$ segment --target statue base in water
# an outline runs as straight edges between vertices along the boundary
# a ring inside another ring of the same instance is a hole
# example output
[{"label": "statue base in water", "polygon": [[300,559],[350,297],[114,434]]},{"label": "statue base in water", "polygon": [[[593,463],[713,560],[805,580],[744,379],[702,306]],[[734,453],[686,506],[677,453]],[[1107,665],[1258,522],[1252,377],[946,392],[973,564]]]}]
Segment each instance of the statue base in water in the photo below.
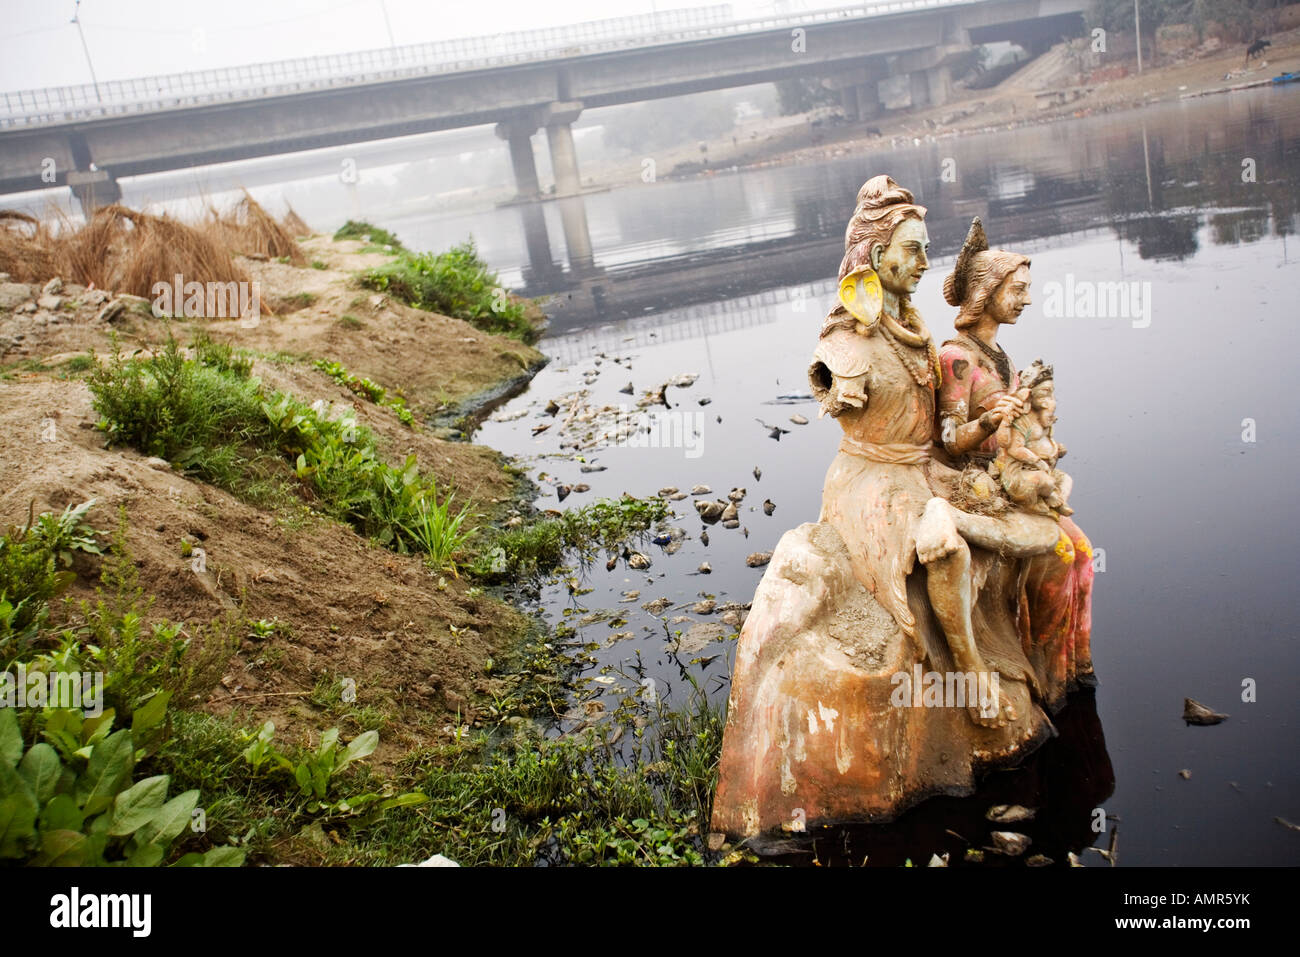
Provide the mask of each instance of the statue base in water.
[{"label": "statue base in water", "polygon": [[943,634],[925,606],[924,568],[919,565],[908,579],[909,603],[917,614],[920,649],[854,576],[843,540],[830,524],[809,522],[783,535],[757,590],[739,640],[711,827],[736,839],[823,823],[889,820],[929,796],[972,794],[980,771],[1017,764],[1055,732],[1031,693],[1032,672],[1022,652],[1015,617],[1015,563],[973,550],[973,582],[980,591],[972,615],[993,679],[1017,716],[1002,727],[981,727],[972,721],[968,708],[980,706],[978,677],[956,675]]}]

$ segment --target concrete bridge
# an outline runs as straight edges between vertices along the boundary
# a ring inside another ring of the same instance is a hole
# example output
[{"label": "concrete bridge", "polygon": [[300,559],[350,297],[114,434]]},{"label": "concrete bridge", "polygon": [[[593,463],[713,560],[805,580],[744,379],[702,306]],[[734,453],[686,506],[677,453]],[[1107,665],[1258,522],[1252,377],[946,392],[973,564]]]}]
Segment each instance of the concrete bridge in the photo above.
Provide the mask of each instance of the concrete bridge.
[{"label": "concrete bridge", "polygon": [[886,108],[943,104],[951,93],[951,66],[976,44],[1008,39],[1035,50],[1080,31],[1087,0],[887,0],[864,6],[734,22],[727,6],[623,18],[565,28],[88,86],[0,94],[0,194],[68,185],[85,210],[120,198],[117,178],[490,123],[510,147],[517,192],[524,201],[540,195],[531,137],[545,128],[559,197],[579,193],[582,182],[570,124],[586,109],[812,75],[838,90],[850,119],[865,120]]}]

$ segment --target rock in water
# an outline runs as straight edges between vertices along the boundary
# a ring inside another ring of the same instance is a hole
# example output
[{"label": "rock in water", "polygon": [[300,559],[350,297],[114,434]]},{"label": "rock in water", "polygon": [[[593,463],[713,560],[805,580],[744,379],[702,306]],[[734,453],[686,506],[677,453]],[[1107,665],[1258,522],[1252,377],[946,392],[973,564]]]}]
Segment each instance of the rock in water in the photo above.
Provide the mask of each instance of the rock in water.
[{"label": "rock in water", "polygon": [[1000,824],[1016,823],[1022,821],[1035,819],[1036,811],[1019,805],[998,805],[990,808],[986,815],[987,820]]},{"label": "rock in water", "polygon": [[743,488],[733,487],[731,491],[728,493],[728,497],[731,502],[738,504],[743,501],[747,493],[747,490]]},{"label": "rock in water", "polygon": [[692,487],[691,492],[692,495],[704,495],[711,494],[712,490],[708,485],[698,484]]},{"label": "rock in water", "polygon": [[993,842],[993,849],[1001,854],[1009,856],[1020,856],[1029,847],[1032,842],[1028,836],[1016,832],[996,831],[991,834]]},{"label": "rock in water", "polygon": [[627,559],[628,566],[635,570],[643,570],[651,567],[651,560],[643,554],[638,552],[632,552]]},{"label": "rock in water", "polygon": [[771,516],[775,510],[775,506],[770,499],[766,499],[763,503],[762,507],[765,514]]},{"label": "rock in water", "polygon": [[633,384],[630,380],[625,387],[619,390],[620,393],[630,395],[634,394],[634,389]]},{"label": "rock in water", "polygon": [[571,487],[567,485],[558,485],[556,490],[559,501],[564,501],[572,491]]},{"label": "rock in water", "polygon": [[761,567],[769,563],[772,556],[772,552],[756,552],[750,554],[746,559],[746,565],[752,568]]},{"label": "rock in water", "polygon": [[790,421],[795,424],[800,425],[807,425],[809,421],[807,418],[800,414],[795,414],[790,417]]},{"label": "rock in water", "polygon": [[711,574],[712,570],[711,566],[707,561],[700,564],[697,570],[700,574]]},{"label": "rock in water", "polygon": [[753,470],[753,474],[756,481],[761,480],[762,470],[756,465]]},{"label": "rock in water", "polygon": [[1230,715],[1216,712],[1192,698],[1185,698],[1183,718],[1187,724],[1204,725],[1215,725],[1227,719]]},{"label": "rock in water", "polygon": [[711,524],[715,524],[722,518],[725,507],[722,503],[699,500],[694,503],[701,519],[705,522]]},{"label": "rock in water", "polygon": [[738,511],[733,501],[724,506],[720,517],[724,522],[728,522],[738,520]]}]

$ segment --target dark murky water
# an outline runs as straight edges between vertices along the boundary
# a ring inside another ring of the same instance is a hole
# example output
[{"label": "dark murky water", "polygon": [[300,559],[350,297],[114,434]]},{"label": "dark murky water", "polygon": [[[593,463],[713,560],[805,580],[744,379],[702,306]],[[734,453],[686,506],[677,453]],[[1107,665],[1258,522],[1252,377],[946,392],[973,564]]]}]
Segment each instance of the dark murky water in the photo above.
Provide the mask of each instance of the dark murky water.
[{"label": "dark murky water", "polygon": [[[480,441],[529,460],[546,488],[538,506],[556,507],[552,482],[592,484],[564,503],[706,483],[719,495],[746,486],[741,531],[711,526],[706,547],[690,499],[673,503],[687,540],[676,555],[651,547],[648,571],[591,569],[577,598],[560,584],[544,591],[544,606],[554,622],[613,607],[629,621],[579,626],[579,641],[596,643],[588,691],[614,701],[649,675],[672,700],[690,690],[685,673],[725,701],[734,639],[674,655],[663,622],[638,608],[650,599],[749,601],[763,570],[745,567],[747,553],[771,550],[784,530],[817,517],[822,480],[841,433],[807,401],[777,399],[806,393],[805,368],[826,310],[856,189],[868,176],[887,171],[926,204],[934,261],[915,299],[938,339],[950,335],[952,310],[942,302],[940,286],[973,214],[982,216],[992,244],[1032,254],[1035,304],[999,340],[1021,367],[1039,355],[1056,365],[1062,441],[1069,445],[1076,517],[1105,560],[1094,594],[1093,648],[1100,685],[1095,697],[1075,698],[1061,719],[1063,735],[1025,769],[995,775],[980,798],[934,800],[890,829],[864,829],[823,841],[818,857],[885,863],[959,847],[943,830],[975,829],[988,803],[1045,803],[1037,844],[1056,858],[1093,840],[1088,813],[1099,802],[1119,828],[1123,864],[1300,864],[1300,835],[1274,820],[1300,821],[1300,772],[1296,762],[1298,630],[1295,478],[1300,421],[1285,358],[1300,289],[1300,90],[1285,88],[1153,107],[1145,111],[919,145],[819,163],[646,186],[473,218],[386,224],[417,246],[440,247],[472,230],[491,262],[535,291],[557,291],[554,333],[541,346],[554,360],[526,393],[501,410],[522,418],[484,424]],[[554,429],[533,438],[548,399],[576,391],[593,371],[588,400],[596,405],[632,404],[619,390],[631,380],[638,394],[684,373],[699,373],[690,388],[669,388],[654,421],[687,427],[689,440],[671,448],[609,447],[584,454],[607,470],[585,475]],[[1050,285],[1138,282],[1148,314],[1052,318]],[[574,202],[587,220],[593,253],[556,272]],[[1185,695],[1232,715],[1218,727],[1186,727],[1179,717]],[[947,158],[955,160],[956,182],[940,181]],[[790,429],[775,442],[764,423]],[[1241,700],[1249,678],[1258,700]]]}]

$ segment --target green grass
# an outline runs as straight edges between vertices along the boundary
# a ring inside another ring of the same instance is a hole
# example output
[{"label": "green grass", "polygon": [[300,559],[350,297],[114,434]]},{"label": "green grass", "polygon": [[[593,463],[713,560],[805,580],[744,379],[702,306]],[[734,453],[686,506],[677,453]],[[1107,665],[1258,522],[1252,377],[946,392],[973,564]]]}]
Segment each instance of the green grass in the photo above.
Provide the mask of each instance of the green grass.
[{"label": "green grass", "polygon": [[387,246],[399,251],[405,248],[395,235],[388,231],[364,221],[357,221],[349,220],[334,233],[334,240],[343,240],[348,239],[364,241],[373,246]]},{"label": "green grass", "polygon": [[536,340],[540,332],[527,317],[525,303],[512,299],[500,285],[498,277],[479,256],[472,240],[468,240],[443,253],[412,253],[402,250],[390,263],[365,271],[361,278],[362,285],[391,295],[415,307],[462,319],[487,332],[506,335],[530,343]]},{"label": "green grass", "polygon": [[324,270],[328,269],[328,265],[324,262],[320,260],[313,260],[310,264],[311,268],[318,270]]},{"label": "green grass", "polygon": [[352,314],[343,314],[336,323],[344,328],[353,329],[359,329],[364,328],[364,322]]}]

